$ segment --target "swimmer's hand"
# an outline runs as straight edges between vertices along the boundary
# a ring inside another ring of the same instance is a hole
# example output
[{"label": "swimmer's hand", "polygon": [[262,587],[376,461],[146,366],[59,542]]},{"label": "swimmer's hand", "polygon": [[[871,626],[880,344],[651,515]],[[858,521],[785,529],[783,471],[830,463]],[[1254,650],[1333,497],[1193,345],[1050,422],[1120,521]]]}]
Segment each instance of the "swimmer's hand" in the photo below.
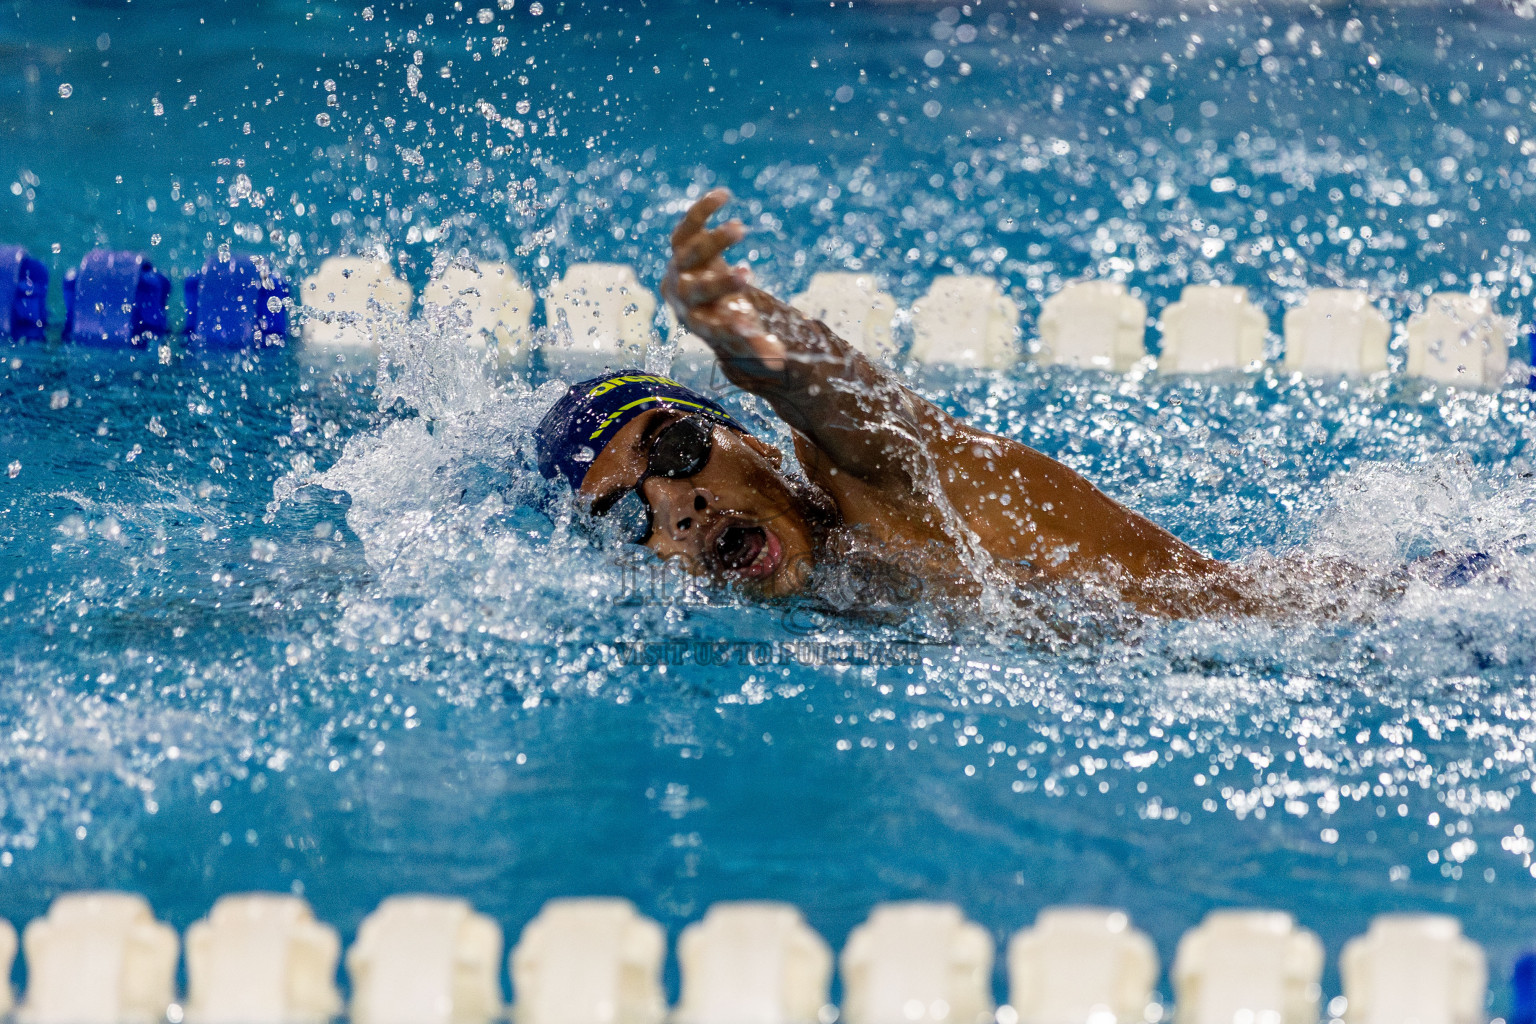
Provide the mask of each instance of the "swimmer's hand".
[{"label": "swimmer's hand", "polygon": [[748,229],[736,218],[714,228],[707,227],[708,219],[733,197],[729,190],[719,187],[706,194],[690,208],[671,236],[673,251],[661,288],[666,300],[688,329],[706,341],[725,365],[753,377],[776,378],[785,375],[788,354],[783,341],[769,330],[753,289],[751,272],[745,265],[731,266],[723,257],[724,251],[744,239]]},{"label": "swimmer's hand", "polygon": [[926,405],[819,321],[809,318],[751,283],[751,272],[744,266],[730,267],[722,254],[745,237],[747,228],[737,219],[709,229],[708,219],[732,198],[728,189],[712,189],[689,209],[672,236],[673,252],[662,286],[663,294],[684,325],[709,344],[729,381],[766,399],[785,422],[806,438],[838,469],[871,483],[909,491],[921,474],[927,456],[919,436],[917,406]]}]

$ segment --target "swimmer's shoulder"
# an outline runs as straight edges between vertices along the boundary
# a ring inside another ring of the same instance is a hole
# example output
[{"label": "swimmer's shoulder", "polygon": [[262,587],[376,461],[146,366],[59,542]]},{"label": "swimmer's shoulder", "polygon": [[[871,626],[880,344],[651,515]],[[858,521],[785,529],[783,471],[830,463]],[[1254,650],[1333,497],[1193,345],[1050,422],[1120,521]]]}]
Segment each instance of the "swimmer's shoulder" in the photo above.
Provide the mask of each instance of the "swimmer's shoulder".
[{"label": "swimmer's shoulder", "polygon": [[829,455],[798,431],[794,431],[795,452],[808,481],[825,492],[833,501],[845,526],[860,533],[867,543],[905,549],[924,548],[948,542],[948,535],[936,518],[936,510],[933,503],[905,488],[873,483],[839,468]]}]

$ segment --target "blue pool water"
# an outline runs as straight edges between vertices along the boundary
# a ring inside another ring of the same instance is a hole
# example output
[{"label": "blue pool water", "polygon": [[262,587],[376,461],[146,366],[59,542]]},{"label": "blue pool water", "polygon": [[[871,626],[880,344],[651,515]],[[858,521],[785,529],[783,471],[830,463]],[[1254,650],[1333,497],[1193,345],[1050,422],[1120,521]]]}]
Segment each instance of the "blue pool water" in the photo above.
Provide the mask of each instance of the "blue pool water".
[{"label": "blue pool water", "polygon": [[[382,896],[406,890],[462,894],[514,932],[553,895],[624,894],[674,932],[718,898],[791,899],[835,945],[880,899],[953,899],[1001,938],[1055,902],[1118,904],[1171,956],[1178,935],[1212,907],[1286,908],[1323,937],[1330,959],[1379,911],[1446,910],[1488,949],[1495,980],[1531,940],[1536,749],[1536,546],[1527,535],[1536,501],[1536,411],[1517,377],[1499,394],[1458,393],[1403,379],[1305,380],[1274,372],[1195,379],[1040,370],[981,376],[912,371],[915,385],[952,410],[1066,461],[1118,498],[1215,555],[1340,554],[1385,572],[1438,550],[1491,552],[1492,568],[1465,582],[1352,601],[1343,615],[1295,620],[1144,621],[1066,605],[1047,609],[1073,640],[1040,639],[1020,622],[958,623],[919,607],[907,622],[876,624],[711,592],[573,536],[528,465],[528,429],[553,396],[542,375],[493,381],[455,352],[445,324],[424,319],[392,327],[384,343],[409,371],[392,381],[316,367],[281,349],[247,357],[18,343],[0,357],[0,915],[21,923],[63,890],[112,885],[146,892],[162,917],[184,927],[225,891],[299,890],[347,935]],[[1434,288],[1488,289],[1504,314],[1530,320],[1536,93],[1530,10],[1502,5],[1080,9],[887,5],[309,2],[96,4],[9,0],[0,14],[0,242],[23,243],[59,276],[94,245],[140,248],[179,281],[220,245],[273,255],[295,280],[331,252],[384,247],[418,288],[438,258],[507,258],[538,288],[579,259],[626,261],[654,286],[675,216],[703,186],[730,184],[754,230],[747,254],[768,286],[787,294],[820,269],[874,270],[906,304],[949,267],[996,275],[1018,298],[1030,338],[1041,299],[1080,275],[1125,278],[1157,313],[1189,281],[1243,283],[1273,322],[1311,285],[1367,287],[1399,325]]]}]

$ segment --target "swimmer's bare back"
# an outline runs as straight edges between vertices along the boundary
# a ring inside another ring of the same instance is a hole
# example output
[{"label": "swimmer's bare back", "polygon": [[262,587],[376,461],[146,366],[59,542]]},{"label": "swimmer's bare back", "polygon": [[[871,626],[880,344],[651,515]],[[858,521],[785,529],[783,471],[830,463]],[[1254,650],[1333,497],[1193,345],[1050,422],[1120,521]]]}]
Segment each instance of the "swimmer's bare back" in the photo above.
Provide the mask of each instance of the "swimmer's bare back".
[{"label": "swimmer's bare back", "polygon": [[796,452],[811,482],[823,488],[835,502],[844,526],[891,553],[955,550],[955,529],[945,518],[957,516],[995,563],[1019,576],[1047,582],[1077,579],[1100,581],[1117,588],[1123,598],[1146,612],[1182,616],[1225,610],[1250,610],[1226,564],[1203,555],[1146,518],[1118,504],[1071,469],[1023,444],[970,427],[902,385],[826,327],[752,285],[748,268],[728,265],[722,254],[745,237],[746,227],[738,219],[710,228],[708,219],[732,197],[726,189],[715,189],[692,206],[676,229],[662,293],[685,325],[711,346],[728,380],[764,398],[794,431]]}]

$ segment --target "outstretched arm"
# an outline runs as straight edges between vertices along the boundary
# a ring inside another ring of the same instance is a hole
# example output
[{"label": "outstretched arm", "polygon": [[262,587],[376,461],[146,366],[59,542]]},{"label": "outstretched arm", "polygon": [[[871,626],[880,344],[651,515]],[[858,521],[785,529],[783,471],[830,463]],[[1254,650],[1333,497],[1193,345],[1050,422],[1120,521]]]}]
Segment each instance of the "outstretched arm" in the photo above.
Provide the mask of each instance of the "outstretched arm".
[{"label": "outstretched arm", "polygon": [[839,468],[878,486],[914,487],[927,457],[919,427],[918,399],[826,327],[752,285],[748,268],[728,265],[722,254],[745,237],[747,228],[737,219],[709,229],[707,220],[732,197],[724,188],[711,191],[691,207],[672,235],[673,254],[662,285],[663,295],[685,325],[711,346],[728,380],[763,397],[790,426],[810,438]]}]

